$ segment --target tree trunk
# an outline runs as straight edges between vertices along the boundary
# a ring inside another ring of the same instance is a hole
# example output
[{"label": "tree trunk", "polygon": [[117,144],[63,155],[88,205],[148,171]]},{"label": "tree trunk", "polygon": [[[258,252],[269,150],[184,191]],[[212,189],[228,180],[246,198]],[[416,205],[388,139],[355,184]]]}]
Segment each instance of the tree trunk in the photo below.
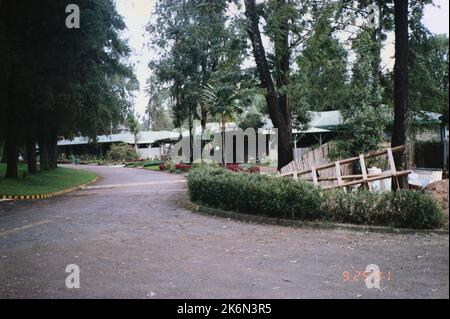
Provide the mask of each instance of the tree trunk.
[{"label": "tree trunk", "polygon": [[139,154],[138,149],[138,138],[137,134],[134,134],[134,145],[135,151],[137,155]]},{"label": "tree trunk", "polygon": [[12,133],[7,133],[6,143],[5,146],[7,168],[6,169],[5,178],[12,179],[14,179],[18,177],[18,149],[19,149],[15,140],[13,136],[14,132],[10,132]]},{"label": "tree trunk", "polygon": [[2,147],[2,156],[0,162],[2,163],[6,163],[7,159],[6,146],[5,142],[3,142]]},{"label": "tree trunk", "polygon": [[[208,115],[206,107],[202,107],[201,114],[201,134],[200,141],[201,149],[203,149],[203,142],[204,134],[206,130],[206,127]],[[201,150],[200,155],[201,161],[203,164],[203,153]]]},{"label": "tree trunk", "polygon": [[48,152],[47,143],[40,141],[39,144],[39,149],[40,159],[39,161],[40,165],[40,169],[41,171],[45,171],[50,169],[49,159]]},{"label": "tree trunk", "polygon": [[37,168],[36,149],[36,144],[34,139],[29,139],[26,144],[26,152],[28,171],[30,173],[35,173],[37,172]]},{"label": "tree trunk", "polygon": [[[392,138],[392,147],[400,146],[406,143],[407,118],[408,104],[408,52],[409,48],[408,43],[408,0],[395,0],[395,56],[394,79],[395,84],[394,93],[395,102],[394,105],[394,122]],[[396,166],[399,170],[403,170],[407,168],[406,152],[399,152],[394,154]],[[399,179],[401,188],[407,187],[407,182],[406,178]]]},{"label": "tree trunk", "polygon": [[13,74],[7,79],[8,83],[6,89],[6,97],[5,101],[6,112],[6,116],[4,124],[5,126],[5,148],[7,168],[6,169],[5,178],[18,178],[18,163],[19,147],[20,147],[18,127],[19,127],[17,110],[14,106],[14,99],[11,97],[14,93],[13,78]]},{"label": "tree trunk", "polygon": [[49,168],[52,169],[56,169],[57,167],[57,152],[56,148],[57,144],[57,140],[55,139],[51,139],[48,143],[47,147],[48,151],[48,156]]},{"label": "tree trunk", "polygon": [[189,162],[192,163],[194,162],[194,150],[193,146],[194,142],[194,138],[195,130],[193,126],[193,119],[192,112],[189,112],[189,134],[189,143],[190,153]]},{"label": "tree trunk", "polygon": [[[288,97],[286,93],[278,95],[275,86],[267,59],[265,49],[263,45],[261,34],[259,27],[259,17],[257,13],[255,0],[245,0],[246,14],[249,24],[247,29],[252,44],[254,56],[261,84],[266,91],[266,99],[270,117],[275,128],[278,128],[278,171],[293,160],[292,135],[292,118],[291,109]],[[290,52],[289,43],[289,33],[288,20],[281,22],[281,34],[275,44],[275,52],[277,64],[276,78],[278,89],[286,89],[285,86],[288,85]],[[286,5],[286,0],[278,0],[278,8]]]},{"label": "tree trunk", "polygon": [[222,138],[221,144],[222,162],[223,165],[226,166],[226,159],[225,155],[226,147],[225,142],[226,144],[226,133],[225,118],[223,114],[222,113],[221,120],[221,140]]}]

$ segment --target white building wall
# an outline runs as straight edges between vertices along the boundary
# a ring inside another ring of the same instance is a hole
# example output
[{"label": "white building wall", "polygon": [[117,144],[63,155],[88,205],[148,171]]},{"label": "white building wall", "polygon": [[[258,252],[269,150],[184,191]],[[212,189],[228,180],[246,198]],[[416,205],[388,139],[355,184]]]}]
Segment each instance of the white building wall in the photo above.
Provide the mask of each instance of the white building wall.
[{"label": "white building wall", "polygon": [[142,159],[151,159],[156,158],[154,157],[160,158],[162,154],[162,149],[159,147],[155,147],[151,148],[148,148],[138,149],[139,158]]}]

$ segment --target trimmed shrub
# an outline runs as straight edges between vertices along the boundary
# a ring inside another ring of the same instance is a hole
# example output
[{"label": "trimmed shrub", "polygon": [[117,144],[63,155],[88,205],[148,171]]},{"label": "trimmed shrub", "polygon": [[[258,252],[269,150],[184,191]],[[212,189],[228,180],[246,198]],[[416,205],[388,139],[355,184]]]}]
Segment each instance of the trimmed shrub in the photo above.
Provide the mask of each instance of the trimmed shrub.
[{"label": "trimmed shrub", "polygon": [[165,170],[169,171],[171,173],[175,172],[176,168],[175,162],[174,164],[173,162],[169,160],[164,163]]},{"label": "trimmed shrub", "polygon": [[188,176],[188,182],[189,194],[192,201],[210,206],[224,209],[264,215],[272,217],[313,220],[319,218],[320,204],[320,191],[309,184],[294,182],[295,181],[271,178],[267,176],[247,173],[236,173],[220,168],[201,167],[193,170]]},{"label": "trimmed shrub", "polygon": [[321,208],[322,212],[324,212],[329,220],[333,221],[346,223],[365,224],[370,220],[373,220],[375,215],[381,204],[381,197],[377,194],[366,191],[362,191],[355,193],[347,193],[342,190],[333,190],[325,193]]},{"label": "trimmed shrub", "polygon": [[384,195],[384,199],[388,205],[389,209],[386,213],[389,217],[378,221],[381,223],[390,222],[393,227],[406,227],[418,229],[440,228],[444,223],[444,215],[442,210],[438,205],[435,200],[428,195],[421,192],[405,191],[407,190],[396,193],[387,193]]},{"label": "trimmed shrub", "polygon": [[160,166],[158,165],[165,163],[162,161],[149,161],[151,162],[147,162],[144,164],[144,168],[145,167]]},{"label": "trimmed shrub", "polygon": [[121,143],[117,144],[112,144],[110,149],[107,154],[107,158],[114,161],[133,161],[138,159],[138,155],[135,150],[134,147],[124,143]]},{"label": "trimmed shrub", "polygon": [[444,221],[442,211],[433,199],[424,193],[405,190],[380,194],[363,191],[347,194],[341,190],[337,190],[326,193],[321,209],[326,214],[328,219],[338,222],[383,226],[388,226],[400,228],[428,229],[441,227]]},{"label": "trimmed shrub", "polygon": [[400,228],[429,229],[442,227],[444,219],[442,212],[432,198],[420,192],[406,191],[381,194],[362,191],[347,194],[342,190],[323,192],[309,183],[299,182],[289,179],[275,178],[264,175],[235,172],[223,168],[202,166],[193,169],[188,176],[189,195],[192,201],[206,206],[252,214],[281,218],[308,220],[319,220],[368,225],[389,226]]},{"label": "trimmed shrub", "polygon": [[184,164],[182,163],[176,164],[171,161],[167,161],[164,163],[159,164],[160,171],[167,171],[171,173],[180,173],[190,171],[192,167],[192,165],[188,164]]},{"label": "trimmed shrub", "polygon": [[125,164],[126,167],[136,168],[143,167],[148,167],[157,166],[162,163],[165,163],[161,161],[157,161],[139,160],[135,160],[137,161],[130,162]]},{"label": "trimmed shrub", "polygon": [[181,170],[179,171],[185,172],[190,171],[192,169],[192,165],[186,164],[176,164],[175,166],[176,170]]}]

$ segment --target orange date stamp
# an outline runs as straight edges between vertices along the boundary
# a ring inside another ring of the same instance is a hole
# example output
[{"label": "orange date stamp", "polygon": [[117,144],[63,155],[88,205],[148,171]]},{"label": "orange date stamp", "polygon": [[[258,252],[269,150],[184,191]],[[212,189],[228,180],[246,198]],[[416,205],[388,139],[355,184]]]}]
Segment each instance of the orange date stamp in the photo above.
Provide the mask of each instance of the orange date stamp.
[{"label": "orange date stamp", "polygon": [[360,282],[364,282],[367,288],[370,289],[374,288],[381,289],[381,282],[383,281],[388,283],[388,284],[392,282],[392,272],[381,272],[379,266],[374,264],[371,264],[366,267],[365,271],[344,271],[342,274],[344,283],[354,282],[356,283]]},{"label": "orange date stamp", "polygon": [[[346,282],[355,281],[353,282],[358,282],[369,279],[372,273],[368,271],[354,271],[350,272],[348,271],[344,271],[343,274],[343,281]],[[387,281],[391,281],[392,279],[392,273],[390,272],[378,272],[374,273],[374,278],[378,281],[386,280]]]}]

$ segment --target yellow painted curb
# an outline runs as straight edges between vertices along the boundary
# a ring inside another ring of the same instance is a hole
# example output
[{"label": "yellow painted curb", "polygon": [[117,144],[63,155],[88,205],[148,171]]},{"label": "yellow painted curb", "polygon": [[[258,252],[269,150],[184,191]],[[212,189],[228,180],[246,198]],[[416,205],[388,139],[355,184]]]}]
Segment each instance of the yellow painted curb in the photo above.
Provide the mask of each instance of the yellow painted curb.
[{"label": "yellow painted curb", "polygon": [[54,196],[62,195],[71,192],[82,189],[82,188],[95,182],[99,179],[97,175],[95,178],[87,183],[74,187],[60,191],[52,193],[33,195],[0,195],[0,200],[31,200],[44,199],[48,199]]}]

